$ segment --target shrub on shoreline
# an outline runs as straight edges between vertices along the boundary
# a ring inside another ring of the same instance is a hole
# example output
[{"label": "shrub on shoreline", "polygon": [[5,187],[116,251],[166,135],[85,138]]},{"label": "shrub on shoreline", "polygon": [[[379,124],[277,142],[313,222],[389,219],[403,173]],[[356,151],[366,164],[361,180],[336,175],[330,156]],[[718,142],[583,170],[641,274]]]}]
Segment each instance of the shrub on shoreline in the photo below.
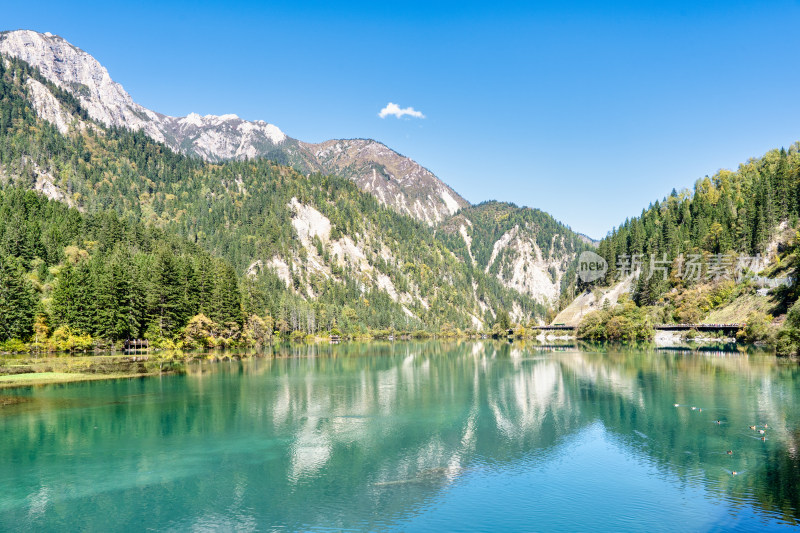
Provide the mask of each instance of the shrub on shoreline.
[{"label": "shrub on shoreline", "polygon": [[622,340],[626,341],[641,340],[648,340],[653,338],[654,332],[652,320],[646,309],[637,306],[630,299],[621,299],[616,307],[595,311],[585,316],[579,324],[576,334],[578,339],[605,340]]}]

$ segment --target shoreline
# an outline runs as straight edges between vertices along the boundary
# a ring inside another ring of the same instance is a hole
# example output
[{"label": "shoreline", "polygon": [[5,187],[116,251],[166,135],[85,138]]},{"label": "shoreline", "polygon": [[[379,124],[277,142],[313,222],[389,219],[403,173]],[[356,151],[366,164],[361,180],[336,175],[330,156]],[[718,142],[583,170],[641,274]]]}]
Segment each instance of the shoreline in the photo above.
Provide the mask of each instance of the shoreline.
[{"label": "shoreline", "polygon": [[61,373],[51,372],[32,372],[34,373],[20,374],[9,376],[4,375],[0,376],[0,406],[5,405],[1,395],[3,390],[22,388],[56,384],[60,384],[107,380],[141,378],[173,374],[175,372],[151,373],[124,373],[102,374]]},{"label": "shoreline", "polygon": [[167,358],[140,356],[122,356],[114,354],[103,355],[33,358],[0,358],[0,391],[7,389],[77,382],[148,377],[175,373],[180,370],[177,365],[184,363],[188,358],[177,357]]},{"label": "shoreline", "polygon": [[[196,360],[221,361],[263,356],[267,354],[224,352],[214,353],[182,353],[169,356],[154,354],[126,355],[113,354],[100,355],[58,356],[32,359],[28,358],[3,358],[0,354],[0,406],[5,405],[1,391],[18,388],[92,381],[139,378],[181,374],[185,372],[185,363]],[[697,337],[689,343],[673,332],[662,332],[651,341],[656,348],[683,348],[690,349],[722,343],[737,343],[734,338]],[[512,339],[519,341],[534,340],[539,343],[566,342],[575,343],[581,341],[573,335],[549,334],[539,335],[532,339]],[[428,340],[449,341],[510,342],[511,339],[449,338]],[[374,339],[366,342],[384,343],[388,341]],[[301,346],[309,343],[297,343]]]}]

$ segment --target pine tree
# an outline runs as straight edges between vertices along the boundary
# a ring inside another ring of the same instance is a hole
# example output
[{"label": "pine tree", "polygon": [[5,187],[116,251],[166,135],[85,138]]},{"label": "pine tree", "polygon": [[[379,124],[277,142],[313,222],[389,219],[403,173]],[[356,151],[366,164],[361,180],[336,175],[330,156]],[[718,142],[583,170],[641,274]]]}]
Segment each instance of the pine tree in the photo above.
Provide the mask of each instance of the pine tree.
[{"label": "pine tree", "polygon": [[27,340],[33,332],[34,317],[36,308],[36,298],[33,290],[21,270],[12,259],[0,255],[0,341],[11,339]]},{"label": "pine tree", "polygon": [[156,257],[149,299],[152,319],[160,336],[168,336],[174,334],[178,328],[182,327],[188,319],[184,310],[185,306],[184,298],[185,288],[181,276],[180,266],[170,250],[161,249]]},{"label": "pine tree", "polygon": [[53,290],[51,308],[51,312],[53,323],[55,327],[64,326],[68,326],[75,323],[76,319],[76,286],[77,286],[75,269],[71,262],[68,262],[62,266],[55,281],[55,286]]},{"label": "pine tree", "polygon": [[75,302],[75,319],[71,326],[79,332],[87,334],[95,334],[97,331],[97,304],[95,291],[96,281],[96,274],[93,270],[91,260],[83,260],[76,266],[75,271],[76,275],[74,292]]},{"label": "pine tree", "polygon": [[243,315],[241,305],[242,300],[236,273],[229,263],[223,261],[219,261],[216,266],[216,271],[214,288],[212,300],[213,304],[210,317],[219,324],[224,324],[233,323],[241,327],[243,322]]},{"label": "pine tree", "polygon": [[214,285],[215,271],[213,263],[208,255],[203,255],[195,261],[194,270],[194,275],[196,286],[192,289],[196,300],[196,308],[198,309],[195,314],[200,313],[210,316],[212,315],[212,301],[214,290]]},{"label": "pine tree", "polygon": [[104,338],[116,340],[131,338],[133,333],[138,330],[138,323],[133,312],[130,275],[124,265],[128,263],[118,251],[114,256],[109,258],[100,275],[96,292],[98,315],[97,334]]},{"label": "pine tree", "polygon": [[131,263],[130,299],[131,304],[130,309],[130,317],[129,322],[134,328],[131,335],[134,338],[142,338],[148,326],[149,311],[148,300],[148,289],[150,285],[151,268],[152,262],[149,256],[143,253],[139,253],[134,256]]}]

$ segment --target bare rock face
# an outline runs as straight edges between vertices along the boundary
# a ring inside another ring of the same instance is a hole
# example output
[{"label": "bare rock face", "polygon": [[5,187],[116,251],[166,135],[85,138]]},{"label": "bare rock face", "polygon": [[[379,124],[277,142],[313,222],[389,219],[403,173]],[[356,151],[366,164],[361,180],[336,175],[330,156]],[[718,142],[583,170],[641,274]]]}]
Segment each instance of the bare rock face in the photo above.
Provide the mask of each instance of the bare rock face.
[{"label": "bare rock face", "polygon": [[503,286],[528,296],[546,306],[554,306],[558,304],[563,284],[570,282],[565,277],[580,252],[587,246],[582,237],[541,211],[506,203],[489,201],[464,209],[441,226],[443,232],[451,238],[463,242],[463,247],[458,247],[459,259],[488,275],[497,279]]},{"label": "bare rock face", "polygon": [[[108,72],[94,57],[58,36],[25,30],[0,33],[0,53],[19,58],[38,68],[44,77],[76,96],[92,118],[107,125],[142,131],[155,140],[166,144],[175,150],[214,162],[230,159],[268,157],[293,166],[305,172],[313,171],[341,175],[354,181],[361,189],[374,195],[381,203],[429,224],[435,224],[469,204],[427,169],[376,141],[370,140],[332,140],[317,144],[309,144],[290,138],[276,126],[262,121],[246,121],[233,114],[218,116],[192,113],[185,117],[166,116],[137,104],[120,84],[113,81]],[[58,110],[47,110],[45,98],[39,98],[37,112],[49,120],[58,117]],[[62,130],[66,125],[56,124]]]},{"label": "bare rock face", "polygon": [[493,243],[492,253],[488,263],[484,269],[486,273],[495,272],[495,277],[505,286],[526,294],[543,303],[553,305],[557,303],[564,274],[575,257],[575,250],[567,244],[565,236],[557,234],[552,236],[548,254],[543,254],[536,241],[536,229],[527,227],[515,226]]},{"label": "bare rock face", "polygon": [[72,119],[63,109],[60,103],[44,84],[30,77],[27,81],[30,101],[38,116],[54,125],[62,135],[68,134]]}]

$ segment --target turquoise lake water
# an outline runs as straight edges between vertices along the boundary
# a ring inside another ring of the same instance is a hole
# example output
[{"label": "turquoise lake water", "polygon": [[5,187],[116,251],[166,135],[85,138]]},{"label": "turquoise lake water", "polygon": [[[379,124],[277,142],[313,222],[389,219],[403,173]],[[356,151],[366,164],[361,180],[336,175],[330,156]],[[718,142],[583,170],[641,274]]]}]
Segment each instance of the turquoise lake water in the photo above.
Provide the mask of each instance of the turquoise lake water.
[{"label": "turquoise lake water", "polygon": [[586,346],[557,350],[499,343],[439,343],[431,342],[287,348],[279,358],[191,364],[186,375],[58,385],[0,391],[4,396],[25,396],[26,402],[0,408],[0,531],[206,531],[389,530],[398,531],[754,531],[795,529],[800,513],[800,371],[797,365],[754,353],[680,353]]}]

